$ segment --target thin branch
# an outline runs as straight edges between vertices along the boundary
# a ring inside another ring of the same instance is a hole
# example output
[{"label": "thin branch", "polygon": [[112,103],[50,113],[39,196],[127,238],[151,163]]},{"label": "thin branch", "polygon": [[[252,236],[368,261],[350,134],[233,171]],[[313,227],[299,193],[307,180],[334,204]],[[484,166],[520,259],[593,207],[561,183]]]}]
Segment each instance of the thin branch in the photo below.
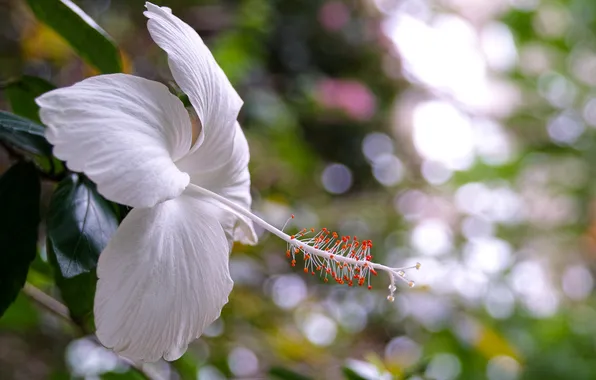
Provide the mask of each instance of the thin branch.
[{"label": "thin branch", "polygon": [[22,291],[30,298],[36,302],[48,311],[53,313],[57,315],[63,319],[67,322],[72,324],[74,323],[70,317],[68,308],[66,306],[29,283],[26,283]]},{"label": "thin branch", "polygon": [[[75,327],[80,328],[70,317],[68,308],[60,302],[29,283],[26,283],[23,289],[24,294],[48,311],[58,316]],[[152,380],[160,380],[163,378],[151,368],[143,368],[143,364],[138,364],[128,360],[125,361],[136,371],[147,379]],[[101,347],[101,344],[93,337],[92,341]]]}]

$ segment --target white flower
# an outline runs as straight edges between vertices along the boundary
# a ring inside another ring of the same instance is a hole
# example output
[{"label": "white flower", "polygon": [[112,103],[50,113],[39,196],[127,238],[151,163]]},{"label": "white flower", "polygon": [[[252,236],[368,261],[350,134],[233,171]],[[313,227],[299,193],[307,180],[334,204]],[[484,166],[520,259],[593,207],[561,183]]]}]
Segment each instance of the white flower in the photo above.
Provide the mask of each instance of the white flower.
[{"label": "white flower", "polygon": [[65,161],[71,170],[84,173],[97,184],[98,191],[110,200],[133,207],[99,258],[97,270],[98,278],[94,309],[98,338],[102,344],[133,360],[154,361],[159,359],[174,360],[184,353],[189,342],[199,337],[207,326],[219,316],[233,286],[228,267],[228,258],[232,242],[257,243],[251,221],[222,207],[210,197],[189,190],[194,185],[225,197],[241,210],[249,209],[251,205],[248,144],[236,118],[243,103],[197,33],[167,9],[146,2],[149,31],[153,39],[168,55],[170,68],[177,83],[188,96],[200,120],[200,132],[194,145],[191,119],[181,101],[162,84],[131,75],[119,74],[92,77],[70,87],[54,90],[39,97],[40,116],[47,128],[46,137],[54,146],[54,155]]}]

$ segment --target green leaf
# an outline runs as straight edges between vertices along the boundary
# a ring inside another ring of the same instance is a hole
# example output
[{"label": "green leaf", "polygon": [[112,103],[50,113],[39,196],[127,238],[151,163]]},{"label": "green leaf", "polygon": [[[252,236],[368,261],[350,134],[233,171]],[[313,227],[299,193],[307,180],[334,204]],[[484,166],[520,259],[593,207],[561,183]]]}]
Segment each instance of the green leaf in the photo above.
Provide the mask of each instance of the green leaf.
[{"label": "green leaf", "polygon": [[32,76],[24,76],[16,80],[9,83],[3,88],[11,106],[13,113],[35,121],[41,123],[39,116],[39,107],[35,102],[35,98],[51,90],[56,89],[54,85],[40,78]]},{"label": "green leaf", "polygon": [[52,148],[48,141],[44,138],[44,126],[24,118],[4,111],[0,111],[0,140],[4,141],[18,148],[31,153],[47,157],[51,157]]},{"label": "green leaf", "polygon": [[37,18],[37,19],[49,26],[66,40],[80,56],[103,73],[115,73],[121,71],[121,62],[118,49],[109,35],[89,16],[85,13],[75,4],[69,0],[26,0]]},{"label": "green leaf", "polygon": [[272,367],[269,371],[270,378],[288,380],[311,380],[311,378],[300,374],[288,369],[281,367]]},{"label": "green leaf", "polygon": [[95,270],[79,274],[73,277],[69,278],[64,277],[61,272],[58,263],[56,254],[53,249],[51,242],[48,239],[46,247],[49,262],[54,268],[54,278],[64,304],[68,307],[71,318],[75,323],[81,327],[84,332],[90,333],[95,330],[93,314],[93,305],[97,279]]},{"label": "green leaf", "polygon": [[47,230],[50,245],[56,256],[56,266],[62,276],[66,278],[71,278],[83,273],[92,271],[96,266],[99,255],[117,228],[118,222],[114,211],[110,203],[97,193],[94,184],[87,179],[76,174],[72,174],[60,182],[52,197],[48,211]]},{"label": "green leaf", "polygon": [[0,179],[0,307],[0,317],[16,298],[20,290],[25,283],[29,268],[36,255],[37,249],[37,233],[40,220],[39,212],[40,182],[35,166],[31,163],[19,162],[10,168]]}]

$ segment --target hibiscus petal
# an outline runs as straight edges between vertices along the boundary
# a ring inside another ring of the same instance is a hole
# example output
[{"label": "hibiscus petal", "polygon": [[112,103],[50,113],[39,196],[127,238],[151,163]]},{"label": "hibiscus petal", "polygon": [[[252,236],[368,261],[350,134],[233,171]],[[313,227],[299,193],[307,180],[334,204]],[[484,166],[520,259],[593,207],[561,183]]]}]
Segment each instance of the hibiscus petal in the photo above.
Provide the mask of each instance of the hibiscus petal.
[{"label": "hibiscus petal", "polygon": [[[250,157],[248,143],[240,126],[236,121],[230,159],[217,168],[213,168],[203,164],[209,161],[208,152],[202,148],[186,156],[177,162],[178,167],[183,171],[189,173],[193,184],[206,188],[223,196],[243,207],[250,210],[252,199],[250,192],[250,175],[248,169],[248,163]],[[256,244],[257,240],[252,221],[246,218],[230,213],[225,207],[217,214],[228,237],[232,237],[232,241],[239,241],[245,244]]]},{"label": "hibiscus petal", "polygon": [[[201,131],[197,141],[186,156],[176,162],[181,170],[190,174],[193,183],[219,193],[249,210],[251,204],[250,187],[250,176],[248,172],[249,151],[245,136],[236,120],[242,101],[200,37],[191,27],[163,8],[147,2],[145,15],[149,18],[148,29],[155,42],[168,53],[170,69],[177,83],[188,96],[201,122]],[[250,220],[232,215],[226,210],[218,214],[227,234],[247,244],[256,244],[256,236]]]},{"label": "hibiscus petal", "polygon": [[[252,199],[250,193],[250,175],[247,167],[240,176],[236,177],[236,182],[228,186],[221,189],[218,193],[228,199],[245,208],[250,210]],[[233,241],[238,241],[243,244],[254,245],[258,242],[258,239],[253,224],[252,220],[245,217],[240,217],[228,212],[228,219],[222,219],[222,227],[233,225]]]},{"label": "hibiscus petal", "polygon": [[89,78],[72,86],[51,91],[36,99],[40,108],[40,117],[47,126],[46,138],[54,145],[54,155],[65,161],[71,170],[86,173],[98,186],[98,191],[110,200],[135,207],[150,207],[162,201],[178,196],[189,183],[189,176],[178,169],[174,162],[189,151],[192,137],[190,119],[181,101],[169,92],[165,85],[138,77],[122,74],[111,74]]},{"label": "hibiscus petal", "polygon": [[144,14],[148,19],[148,29],[153,39],[168,55],[170,69],[175,80],[180,87],[188,96],[202,124],[202,130],[191,152],[201,147],[209,152],[210,160],[204,164],[216,167],[228,161],[231,151],[235,127],[234,122],[243,103],[209,50],[195,30],[166,9],[147,2]]},{"label": "hibiscus petal", "polygon": [[134,360],[155,361],[163,357],[167,360],[175,360],[185,352],[189,342],[199,337],[207,326],[219,317],[222,307],[226,304],[233,285],[228,268],[228,247],[222,227],[213,215],[213,206],[206,202],[183,195],[178,198],[164,202],[152,208],[134,209],[129,213],[100,257],[98,265],[98,282],[94,308],[98,339],[101,343],[122,355]]}]

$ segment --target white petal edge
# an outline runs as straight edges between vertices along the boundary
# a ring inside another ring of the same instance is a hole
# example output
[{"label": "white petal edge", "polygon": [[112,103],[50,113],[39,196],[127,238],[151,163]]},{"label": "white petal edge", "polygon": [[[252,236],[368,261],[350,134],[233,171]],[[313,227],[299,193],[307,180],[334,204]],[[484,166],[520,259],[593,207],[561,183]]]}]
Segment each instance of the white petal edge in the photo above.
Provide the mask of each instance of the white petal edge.
[{"label": "white petal edge", "polygon": [[97,270],[98,278],[94,309],[98,338],[101,343],[121,355],[131,359],[152,362],[162,358],[174,361],[185,352],[189,343],[200,336],[206,327],[219,317],[222,308],[228,301],[228,297],[233,285],[229,272],[228,261],[229,251],[222,227],[212,215],[212,206],[208,203],[182,195],[176,199],[167,201],[149,209],[133,209],[124,220],[115,235],[100,256]]},{"label": "white petal edge", "polygon": [[166,86],[160,83],[125,74],[110,74],[88,78],[72,86],[51,91],[37,98],[41,119],[47,127],[46,137],[54,146],[54,154],[65,162],[71,170],[84,173],[96,183],[100,194],[113,201],[135,207],[150,207],[160,202],[178,196],[189,183],[189,177],[175,166],[174,161],[188,153],[192,139],[190,118],[181,101],[169,92]]},{"label": "white petal edge", "polygon": [[166,9],[147,2],[144,14],[148,19],[147,27],[153,40],[168,54],[170,69],[175,80],[185,94],[187,94],[202,124],[202,128],[197,140],[191,151],[195,151],[200,147],[210,150],[211,161],[204,164],[216,166],[220,163],[225,163],[229,157],[230,147],[233,142],[234,124],[243,102],[203,41],[196,31]]}]

